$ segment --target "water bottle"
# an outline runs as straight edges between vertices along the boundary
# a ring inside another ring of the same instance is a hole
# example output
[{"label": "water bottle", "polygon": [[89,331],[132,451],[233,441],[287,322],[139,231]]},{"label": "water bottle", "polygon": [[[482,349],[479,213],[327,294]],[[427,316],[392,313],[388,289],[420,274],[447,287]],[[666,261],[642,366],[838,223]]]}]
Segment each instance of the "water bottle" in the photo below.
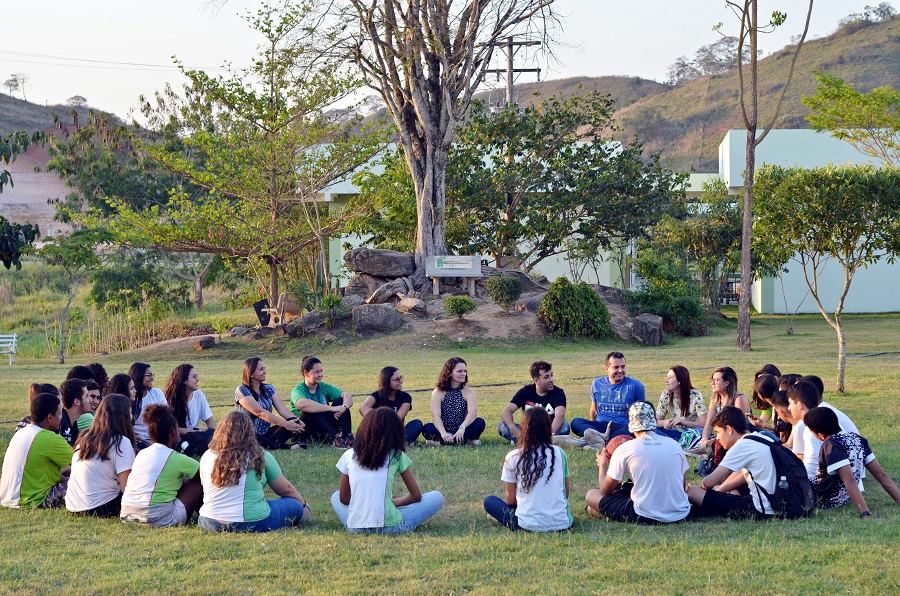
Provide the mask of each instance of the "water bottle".
[{"label": "water bottle", "polygon": [[787,490],[788,488],[788,484],[787,480],[785,476],[781,476],[778,482],[778,488],[782,490]]}]

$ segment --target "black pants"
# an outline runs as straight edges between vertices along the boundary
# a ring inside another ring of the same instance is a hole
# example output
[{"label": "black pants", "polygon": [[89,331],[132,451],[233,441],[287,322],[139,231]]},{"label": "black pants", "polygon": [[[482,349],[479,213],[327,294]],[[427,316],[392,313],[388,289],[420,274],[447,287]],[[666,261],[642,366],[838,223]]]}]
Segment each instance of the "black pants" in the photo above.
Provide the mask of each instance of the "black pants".
[{"label": "black pants", "polygon": [[282,427],[272,425],[267,433],[263,435],[256,434],[257,441],[265,450],[286,449],[290,449],[289,441],[293,440],[297,442],[302,441],[301,433],[294,433]]},{"label": "black pants", "polygon": [[[348,409],[338,418],[333,417],[335,412],[303,413],[303,421],[306,426],[304,433],[308,440],[320,442],[330,442],[338,433],[342,433],[346,437],[351,434],[351,417],[350,410]],[[343,405],[343,398],[339,398],[330,405],[338,406]]]},{"label": "black pants", "polygon": [[[485,429],[486,424],[483,418],[478,417],[464,430],[464,441],[476,440],[480,438]],[[429,423],[424,426],[422,433],[426,440],[439,441],[443,442],[441,437],[433,423]]]},{"label": "black pants", "polygon": [[79,515],[104,518],[115,518],[119,517],[121,510],[121,505],[122,493],[119,493],[115,498],[108,502],[86,511],[76,512]]}]

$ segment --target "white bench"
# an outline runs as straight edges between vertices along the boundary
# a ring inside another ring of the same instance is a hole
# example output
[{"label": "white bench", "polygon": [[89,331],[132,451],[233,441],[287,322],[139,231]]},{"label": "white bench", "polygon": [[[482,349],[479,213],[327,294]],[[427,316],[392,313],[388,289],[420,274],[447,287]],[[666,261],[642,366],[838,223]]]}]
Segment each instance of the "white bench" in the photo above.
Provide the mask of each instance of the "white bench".
[{"label": "white bench", "polygon": [[433,292],[435,296],[440,296],[439,278],[468,278],[468,292],[470,296],[475,297],[475,279],[482,277],[480,256],[472,256],[444,255],[440,256],[426,257],[426,276],[433,281]]},{"label": "white bench", "polygon": [[0,354],[9,354],[9,365],[13,364],[15,361],[15,355],[17,343],[17,334],[0,334]]}]

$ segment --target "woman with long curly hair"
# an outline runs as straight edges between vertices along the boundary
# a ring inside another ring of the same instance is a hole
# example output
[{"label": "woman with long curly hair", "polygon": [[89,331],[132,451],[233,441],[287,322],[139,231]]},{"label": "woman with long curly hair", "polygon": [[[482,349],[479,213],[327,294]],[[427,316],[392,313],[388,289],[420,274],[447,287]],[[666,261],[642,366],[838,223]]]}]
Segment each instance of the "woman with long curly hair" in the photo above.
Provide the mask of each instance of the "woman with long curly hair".
[{"label": "woman with long curly hair", "polygon": [[[232,531],[265,532],[310,522],[312,518],[308,504],[285,476],[272,455],[257,443],[255,428],[248,415],[234,410],[224,417],[214,434],[208,450],[200,459],[200,475],[204,495],[198,521],[199,527],[212,531]],[[266,500],[263,490],[267,484],[280,498]]]},{"label": "woman with long curly hair", "polygon": [[689,371],[686,367],[679,365],[673,365],[666,374],[665,388],[661,394],[656,409],[656,416],[658,423],[657,432],[678,441],[683,433],[691,429],[695,430],[696,434],[695,438],[699,438],[701,429],[705,426],[707,411],[701,392],[692,385]]},{"label": "woman with long curly hair", "polygon": [[408,444],[414,443],[423,430],[422,420],[414,419],[406,423],[405,418],[412,408],[412,399],[410,395],[403,391],[403,376],[397,367],[387,366],[380,371],[378,389],[367,396],[360,408],[360,414],[364,417],[373,410],[380,407],[388,407],[394,410],[404,425],[406,440]]},{"label": "woman with long curly hair", "polygon": [[[181,364],[173,370],[166,384],[163,392],[177,422],[179,434],[189,445],[181,451],[189,455],[203,455],[216,427],[212,413],[205,395],[199,389],[200,378],[195,368],[190,364]],[[199,424],[202,420],[207,428],[203,431],[199,431]]]},{"label": "woman with long curly hair", "polygon": [[427,445],[432,446],[467,443],[473,445],[479,445],[481,435],[485,428],[485,421],[477,416],[477,404],[475,392],[468,386],[467,364],[461,357],[452,357],[444,364],[431,399],[432,422],[425,425],[422,433],[426,440]]},{"label": "woman with long curly hair", "polygon": [[141,362],[136,362],[129,368],[128,375],[132,380],[137,394],[132,401],[132,418],[134,425],[134,432],[138,442],[137,447],[142,448],[149,446],[152,442],[143,419],[144,410],[151,405],[168,403],[161,390],[154,386],[155,374],[149,364]]},{"label": "woman with long curly hair", "polygon": [[[339,490],[331,496],[332,506],[344,526],[352,533],[373,533],[396,534],[410,532],[438,512],[443,507],[443,495],[436,491],[422,493],[410,468],[412,462],[406,454],[406,439],[403,426],[397,414],[389,407],[375,408],[364,417],[358,429],[354,447],[346,451],[337,463],[337,467],[342,473]],[[406,485],[408,494],[402,497],[393,497],[392,490],[398,472]]]},{"label": "woman with long curly hair", "polygon": [[267,370],[264,362],[259,357],[251,357],[243,362],[242,384],[235,389],[235,407],[249,415],[254,424],[258,442],[266,449],[289,449],[294,450],[307,447],[301,437],[306,425],[288,409],[273,385],[267,383]]},{"label": "woman with long curly hair", "polygon": [[573,519],[568,500],[569,488],[569,470],[567,457],[564,451],[552,443],[552,420],[544,408],[529,408],[523,415],[516,449],[509,452],[503,462],[501,478],[505,485],[505,499],[492,495],[485,498],[483,506],[489,515],[511,530],[521,529],[536,532],[565,530],[572,525]]},{"label": "woman with long curly hair", "polygon": [[131,419],[130,399],[120,394],[110,394],[103,399],[95,412],[94,420],[90,427],[79,435],[72,459],[71,474],[65,499],[66,507],[70,512],[100,517],[117,517],[120,512],[122,494],[133,465],[135,454],[133,445],[135,440]]}]

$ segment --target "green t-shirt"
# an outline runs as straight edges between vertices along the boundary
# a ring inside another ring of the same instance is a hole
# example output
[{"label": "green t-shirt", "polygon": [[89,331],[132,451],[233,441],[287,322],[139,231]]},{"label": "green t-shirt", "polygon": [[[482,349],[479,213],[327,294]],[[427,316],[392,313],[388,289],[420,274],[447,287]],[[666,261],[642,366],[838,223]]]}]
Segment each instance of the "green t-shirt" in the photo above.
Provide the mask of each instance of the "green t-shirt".
[{"label": "green t-shirt", "polygon": [[79,433],[83,432],[88,429],[91,425],[94,419],[94,415],[91,413],[84,413],[77,419],[76,423]]},{"label": "green t-shirt", "polygon": [[259,521],[268,517],[270,513],[270,508],[264,494],[264,488],[270,481],[275,480],[282,475],[280,467],[269,452],[264,452],[264,466],[261,478],[257,478],[255,470],[250,469],[241,478],[240,482],[235,486],[217,487],[211,481],[212,468],[218,456],[210,449],[200,459],[200,474],[204,492],[204,503],[199,512],[201,516],[226,523]]},{"label": "green t-shirt", "polygon": [[320,383],[317,388],[316,395],[311,394],[305,382],[301,382],[291,391],[291,410],[296,416],[300,417],[301,413],[296,404],[299,399],[308,399],[323,404],[329,404],[337,399],[341,398],[342,391],[336,387],[326,383]]},{"label": "green t-shirt", "polygon": [[185,477],[191,478],[195,476],[199,468],[199,462],[162,444],[155,443],[137,453],[122,499],[122,505],[136,508],[172,502],[181,488]]}]

